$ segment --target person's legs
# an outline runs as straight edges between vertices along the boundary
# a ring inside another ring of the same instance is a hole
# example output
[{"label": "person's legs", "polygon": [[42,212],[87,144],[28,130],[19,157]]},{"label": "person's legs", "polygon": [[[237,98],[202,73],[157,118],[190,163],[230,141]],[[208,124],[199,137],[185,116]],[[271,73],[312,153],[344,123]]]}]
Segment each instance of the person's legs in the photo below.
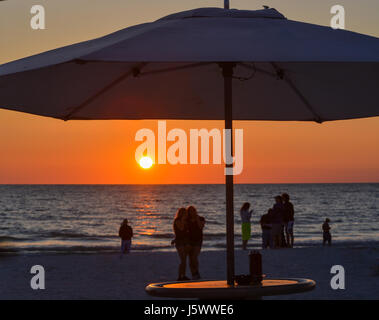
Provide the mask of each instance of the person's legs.
[{"label": "person's legs", "polygon": [[121,240],[121,251],[120,249],[122,255],[123,254],[126,252],[126,240]]},{"label": "person's legs", "polygon": [[281,225],[280,238],[280,243],[281,247],[285,248],[286,247],[287,247],[286,239],[285,234],[285,225],[283,224]]},{"label": "person's legs", "polygon": [[280,239],[281,240],[280,234],[281,233],[275,235],[275,242],[274,244],[275,248],[279,248],[281,247],[281,243]]},{"label": "person's legs", "polygon": [[262,248],[265,249],[269,246],[271,242],[270,239],[270,233],[269,231],[271,230],[263,229],[262,232]]},{"label": "person's legs", "polygon": [[279,248],[281,244],[281,225],[279,224],[273,224],[272,230],[273,236],[273,242],[274,248]]},{"label": "person's legs", "polygon": [[273,249],[274,248],[273,239],[272,233],[272,229],[270,230],[268,230],[268,237],[269,245],[270,249]]},{"label": "person's legs", "polygon": [[178,280],[183,280],[186,274],[186,265],[187,251],[185,246],[176,246],[176,247],[180,261],[178,273]]},{"label": "person's legs", "polygon": [[121,259],[124,254],[129,254],[130,252],[131,244],[131,240],[121,240],[120,258]]},{"label": "person's legs", "polygon": [[294,223],[293,221],[289,221],[287,224],[286,230],[287,238],[287,245],[292,248],[294,243],[294,238],[293,229]]},{"label": "person's legs", "polygon": [[263,229],[262,232],[262,249],[266,249],[267,245],[266,242],[265,233]]},{"label": "person's legs", "polygon": [[131,250],[131,246],[132,240],[126,240],[126,254],[129,254]]},{"label": "person's legs", "polygon": [[289,248],[290,246],[290,242],[289,227],[289,222],[287,222],[284,227],[285,233],[286,243]]},{"label": "person's legs", "polygon": [[251,234],[251,224],[249,223],[242,223],[242,246],[243,250],[245,250],[247,249],[247,245],[249,238],[250,240]]},{"label": "person's legs", "polygon": [[198,257],[200,253],[201,249],[201,245],[192,245],[194,246],[190,246],[189,255],[189,259],[191,272],[193,279],[199,279],[200,277],[199,270],[199,266]]}]

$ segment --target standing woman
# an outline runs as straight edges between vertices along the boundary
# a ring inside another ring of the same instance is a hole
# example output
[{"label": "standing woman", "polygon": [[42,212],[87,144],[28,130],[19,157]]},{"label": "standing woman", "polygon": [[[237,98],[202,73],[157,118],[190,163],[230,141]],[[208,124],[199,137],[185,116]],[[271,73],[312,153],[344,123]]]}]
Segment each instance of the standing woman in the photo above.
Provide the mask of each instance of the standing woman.
[{"label": "standing woman", "polygon": [[251,218],[253,211],[254,210],[249,210],[250,208],[250,203],[246,202],[245,202],[241,208],[240,211],[241,220],[242,224],[241,223],[242,233],[242,246],[243,250],[246,250],[248,241],[251,237]]},{"label": "standing woman", "polygon": [[205,223],[204,217],[199,216],[195,207],[189,206],[187,209],[188,219],[189,241],[190,246],[189,247],[189,251],[190,267],[192,275],[192,279],[196,280],[200,279],[199,266],[198,257],[200,253],[203,239],[203,230]]},{"label": "standing woman", "polygon": [[180,262],[178,274],[178,281],[182,281],[189,280],[186,276],[186,265],[187,257],[189,253],[189,236],[187,212],[186,208],[179,208],[174,219],[173,226],[175,237],[174,243],[180,259]]}]

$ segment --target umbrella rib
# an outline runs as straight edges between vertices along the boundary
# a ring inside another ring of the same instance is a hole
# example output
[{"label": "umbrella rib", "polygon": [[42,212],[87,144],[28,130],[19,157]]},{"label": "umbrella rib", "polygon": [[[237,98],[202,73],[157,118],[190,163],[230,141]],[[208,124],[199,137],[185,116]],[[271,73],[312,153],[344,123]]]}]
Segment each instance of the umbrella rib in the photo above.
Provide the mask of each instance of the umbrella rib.
[{"label": "umbrella rib", "polygon": [[314,121],[318,123],[322,123],[323,121],[321,117],[315,112],[313,108],[305,97],[295,85],[292,81],[284,72],[284,70],[279,67],[273,62],[271,62],[271,64],[274,68],[276,72],[276,74],[270,72],[260,68],[255,67],[257,66],[252,66],[246,63],[239,63],[239,65],[252,70],[256,70],[256,71],[275,78],[285,80],[286,82],[295,93],[300,99],[311,113],[312,113],[314,117]]},{"label": "umbrella rib", "polygon": [[277,78],[276,74],[270,72],[263,69],[259,68],[255,66],[250,65],[246,63],[239,63],[239,65],[248,69],[257,71],[258,72],[262,73],[269,76]]},{"label": "umbrella rib", "polygon": [[119,83],[131,75],[138,76],[140,72],[141,68],[142,68],[148,64],[144,62],[140,63],[134,67],[131,68],[126,72],[114,80],[106,86],[87,99],[82,103],[78,106],[73,108],[70,112],[62,117],[62,119],[66,121],[70,119],[72,115],[79,111],[80,110],[93,101]]},{"label": "umbrella rib", "polygon": [[210,64],[214,64],[214,62],[198,62],[200,63],[195,63],[179,66],[160,69],[148,71],[141,73],[138,74],[138,76],[143,76],[147,75],[163,73],[180,70],[208,65]]},{"label": "umbrella rib", "polygon": [[273,62],[271,62],[271,64],[274,68],[277,73],[277,77],[280,79],[284,79],[290,87],[300,99],[311,113],[312,113],[314,117],[314,121],[318,123],[322,123],[323,121],[321,117],[316,113],[310,103],[295,85],[291,79],[285,74],[284,70],[279,67]]}]

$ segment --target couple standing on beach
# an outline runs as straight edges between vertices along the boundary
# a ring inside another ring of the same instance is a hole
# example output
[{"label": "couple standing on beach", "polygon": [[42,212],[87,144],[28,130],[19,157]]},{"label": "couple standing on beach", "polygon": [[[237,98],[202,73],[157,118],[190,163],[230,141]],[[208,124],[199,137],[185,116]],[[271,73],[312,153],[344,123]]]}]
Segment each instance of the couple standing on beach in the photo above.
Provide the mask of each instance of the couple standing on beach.
[{"label": "couple standing on beach", "polygon": [[278,248],[293,247],[294,239],[293,229],[294,225],[294,208],[293,204],[289,200],[291,199],[287,193],[283,193],[281,196],[279,195],[274,198],[276,202],[271,210],[268,211],[268,220],[271,221],[272,226],[271,233],[274,248]]},{"label": "couple standing on beach", "polygon": [[189,264],[193,280],[197,280],[200,279],[199,266],[198,257],[200,253],[203,239],[203,230],[205,223],[204,217],[199,216],[195,207],[191,206],[187,208],[179,208],[174,219],[173,226],[175,238],[172,242],[176,247],[180,260],[178,281],[190,280],[186,276],[186,270],[187,256],[189,259]]}]

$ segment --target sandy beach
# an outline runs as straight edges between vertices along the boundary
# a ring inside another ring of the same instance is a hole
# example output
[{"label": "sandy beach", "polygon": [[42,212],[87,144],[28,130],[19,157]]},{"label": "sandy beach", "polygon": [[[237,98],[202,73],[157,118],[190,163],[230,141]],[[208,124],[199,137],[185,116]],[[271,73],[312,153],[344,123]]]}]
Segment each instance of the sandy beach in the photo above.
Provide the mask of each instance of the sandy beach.
[{"label": "sandy beach", "polygon": [[[0,299],[152,299],[144,291],[145,286],[149,283],[175,280],[177,275],[178,258],[175,252],[136,252],[120,259],[118,254],[50,254],[0,255]],[[379,248],[373,247],[346,248],[341,247],[316,247],[308,248],[273,250],[263,251],[263,271],[269,277],[290,277],[309,278],[317,281],[317,288],[311,292],[286,296],[271,297],[267,299],[379,299]],[[201,253],[200,260],[200,270],[204,279],[223,279],[225,275],[225,251],[206,251]],[[41,265],[45,268],[46,276],[46,290],[31,290],[30,281],[33,275],[29,272],[33,265]],[[343,265],[346,275],[346,290],[331,290],[330,281],[333,276],[329,271],[333,265]],[[236,250],[236,274],[248,273],[248,259],[246,251]]]}]

